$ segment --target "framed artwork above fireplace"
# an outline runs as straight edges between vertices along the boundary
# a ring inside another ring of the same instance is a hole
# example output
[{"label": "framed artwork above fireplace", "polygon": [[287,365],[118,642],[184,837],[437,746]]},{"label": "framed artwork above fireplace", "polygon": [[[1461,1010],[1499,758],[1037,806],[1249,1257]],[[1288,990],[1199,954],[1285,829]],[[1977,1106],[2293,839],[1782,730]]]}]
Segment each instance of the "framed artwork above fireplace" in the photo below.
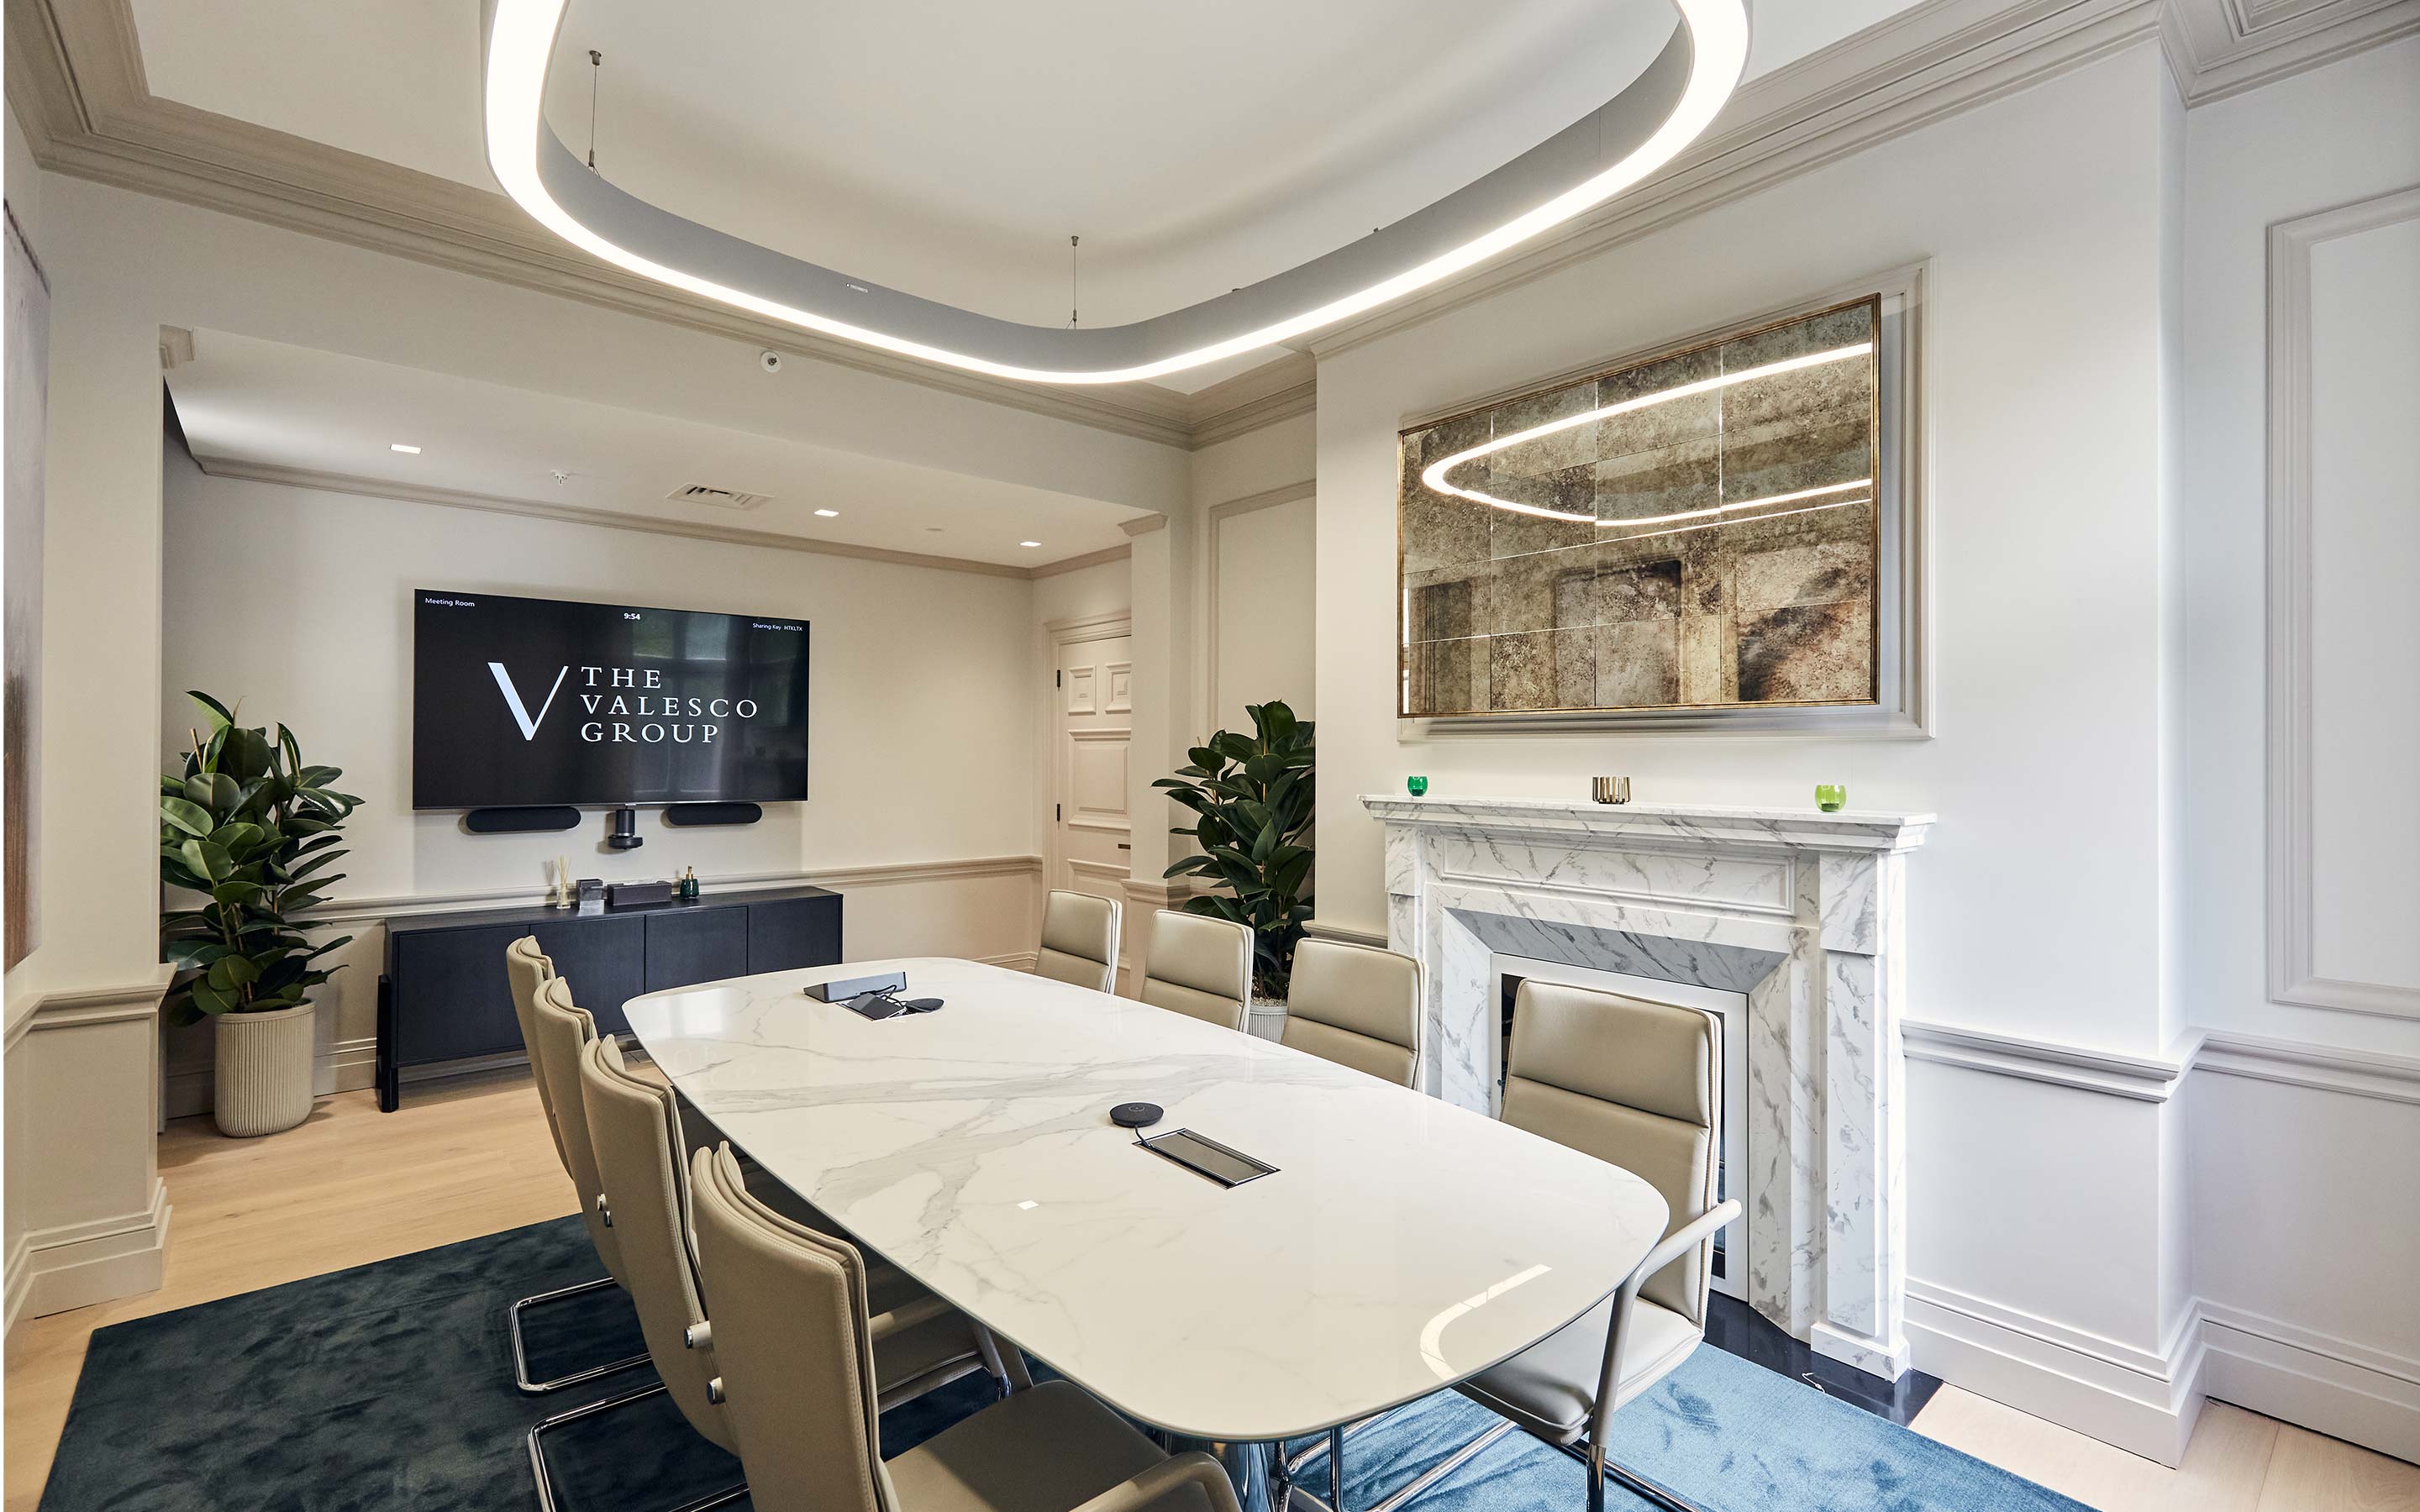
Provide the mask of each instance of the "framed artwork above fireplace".
[{"label": "framed artwork above fireplace", "polygon": [[1918,267],[1408,425],[1398,434],[1397,712],[1438,733],[1517,725],[1925,735],[1920,328],[1924,270]]}]

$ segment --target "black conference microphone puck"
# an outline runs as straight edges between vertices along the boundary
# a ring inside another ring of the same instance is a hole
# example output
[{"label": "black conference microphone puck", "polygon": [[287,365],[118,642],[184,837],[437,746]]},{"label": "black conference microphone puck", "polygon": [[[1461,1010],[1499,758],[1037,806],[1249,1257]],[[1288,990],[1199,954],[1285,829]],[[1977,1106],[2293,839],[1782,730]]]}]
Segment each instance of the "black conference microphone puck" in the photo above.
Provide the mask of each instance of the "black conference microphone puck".
[{"label": "black conference microphone puck", "polygon": [[1157,1104],[1142,1102],[1117,1104],[1110,1111],[1110,1119],[1118,1126],[1132,1129],[1147,1127],[1159,1121],[1163,1116],[1163,1109]]}]

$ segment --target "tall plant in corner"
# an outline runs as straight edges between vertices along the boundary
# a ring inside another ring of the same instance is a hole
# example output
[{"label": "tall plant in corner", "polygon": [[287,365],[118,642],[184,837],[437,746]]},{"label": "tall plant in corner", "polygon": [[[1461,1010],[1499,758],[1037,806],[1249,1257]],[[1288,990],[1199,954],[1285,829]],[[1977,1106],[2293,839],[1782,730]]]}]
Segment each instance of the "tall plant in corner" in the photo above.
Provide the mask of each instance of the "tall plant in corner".
[{"label": "tall plant in corner", "polygon": [[1313,856],[1311,834],[1315,804],[1314,723],[1298,719],[1284,702],[1247,706],[1254,733],[1219,732],[1187,753],[1191,764],[1152,784],[1198,816],[1194,825],[1171,830],[1193,838],[1201,851],[1168,867],[1163,876],[1204,875],[1227,889],[1225,893],[1190,897],[1185,911],[1227,918],[1249,927],[1255,939],[1254,987],[1259,996],[1275,1000],[1285,996],[1295,949],[1311,912],[1310,884]]},{"label": "tall plant in corner", "polygon": [[[177,972],[163,1004],[179,1025],[220,1014],[270,1027],[266,1016],[306,1007],[308,993],[333,976],[315,963],[351,936],[311,945],[296,917],[343,875],[326,870],[341,856],[339,828],[361,800],[330,787],[341,769],[303,764],[293,733],[280,723],[273,742],[265,729],[239,727],[235,714],[217,700],[195,690],[188,695],[203,713],[207,731],[193,729],[181,770],[161,778],[161,872],[163,883],[196,896],[198,905],[163,911],[162,952]],[[290,1126],[309,1112],[310,1027],[307,1016],[294,1012],[299,1028],[232,1034],[222,1020],[217,1068],[217,1119],[228,1134],[258,1134]]]}]

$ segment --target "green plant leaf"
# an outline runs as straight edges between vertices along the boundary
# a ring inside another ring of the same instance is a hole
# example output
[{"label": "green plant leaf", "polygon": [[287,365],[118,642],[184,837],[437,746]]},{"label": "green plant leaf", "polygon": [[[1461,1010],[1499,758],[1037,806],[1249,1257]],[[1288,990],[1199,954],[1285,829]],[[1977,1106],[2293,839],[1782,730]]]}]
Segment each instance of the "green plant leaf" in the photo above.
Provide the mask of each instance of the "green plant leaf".
[{"label": "green plant leaf", "polygon": [[234,715],[218,700],[203,692],[189,689],[186,696],[203,709],[209,727],[214,731],[225,729],[234,723]]},{"label": "green plant leaf", "polygon": [[235,906],[248,902],[263,893],[264,889],[261,884],[253,881],[232,880],[219,883],[211,890],[212,899],[223,905]]},{"label": "green plant leaf", "polygon": [[214,883],[231,875],[235,864],[225,851],[202,840],[187,840],[182,842],[179,849],[187,866],[195,875]]},{"label": "green plant leaf", "polygon": [[186,798],[163,795],[161,809],[163,821],[194,837],[208,837],[215,826],[210,812],[199,804]]}]

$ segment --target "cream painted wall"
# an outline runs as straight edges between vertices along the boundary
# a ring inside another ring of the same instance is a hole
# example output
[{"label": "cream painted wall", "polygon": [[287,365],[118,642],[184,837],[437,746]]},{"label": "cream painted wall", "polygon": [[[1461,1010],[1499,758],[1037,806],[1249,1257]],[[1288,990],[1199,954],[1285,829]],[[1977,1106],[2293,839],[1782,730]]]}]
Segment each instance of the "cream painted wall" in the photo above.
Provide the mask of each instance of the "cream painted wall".
[{"label": "cream painted wall", "polygon": [[[2161,1048],[2163,698],[2174,667],[2163,645],[2163,440],[2164,180],[2174,175],[2162,126],[2171,89],[2154,46],[2108,57],[1441,316],[1322,357],[1318,387],[1317,656],[1322,743],[1320,921],[1383,933],[1379,829],[1355,799],[1425,772],[1437,795],[1582,796],[1592,774],[1628,774],[1641,799],[1801,806],[1817,781],[1845,780],[1853,806],[1936,811],[1941,821],[1909,866],[1910,1013],[1930,1021],[2153,1055]],[[1929,258],[1930,529],[1936,734],[1930,740],[1597,734],[1419,736],[1394,719],[1395,436],[1404,420],[1756,315]],[[2085,1340],[2155,1358],[2163,1347],[2175,1242],[2164,1225],[2159,1106],[1916,1062],[1908,1069],[1908,1262],[1913,1282],[1944,1308],[1909,1307],[1917,1364],[2086,1427],[2076,1398],[2030,1388],[2088,1365]],[[2151,1399],[2130,1436],[2149,1452],[2173,1452],[2190,1414],[2158,1366],[2125,1389]],[[1954,1309],[2040,1323],[2040,1338],[1978,1327],[1956,1340],[1926,1326]]]},{"label": "cream painted wall", "polygon": [[[349,825],[346,876],[331,899],[410,900],[505,891],[537,896],[550,859],[567,854],[577,875],[649,879],[693,865],[704,879],[1034,856],[1039,842],[1028,807],[998,800],[1033,786],[1031,621],[1034,585],[1023,580],[673,537],[205,475],[178,450],[166,467],[163,760],[176,757],[191,717],[187,687],[242,701],[245,718],[290,724],[311,758],[345,767],[345,787],[366,800]],[[810,801],[768,807],[765,822],[747,827],[675,830],[643,810],[640,851],[606,852],[601,811],[566,834],[470,836],[454,814],[411,810],[411,591],[421,586],[802,616],[813,624]],[[925,952],[996,958],[1032,950],[1033,875],[847,887],[845,948],[858,957]],[[322,1007],[322,1051],[349,1070],[373,1034],[380,930],[361,933]],[[191,1106],[201,1049],[187,1039],[172,1049],[173,1111]],[[267,576],[276,592],[230,594],[225,585]]]},{"label": "cream painted wall", "polygon": [[[1319,701],[1323,717],[1322,918],[1350,927],[1384,929],[1379,832],[1353,795],[1397,791],[1406,771],[1429,773],[1438,794],[1581,795],[1591,773],[1631,774],[1642,798],[1805,805],[1816,781],[1846,780],[1853,806],[1937,810],[1943,820],[1911,867],[1911,1000],[1925,1017],[2156,1050],[2157,953],[2138,931],[2108,930],[2109,918],[2152,918],[2158,885],[2159,533],[2159,114],[2164,85],[2157,51],[2140,47],[1321,363],[1319,423]],[[1921,256],[1931,258],[1931,560],[1939,736],[1929,741],[1728,739],[1617,735],[1415,740],[1393,717],[1395,432],[1405,417],[1776,307]],[[2066,951],[2060,990],[2009,967],[2008,913],[2018,897]]]}]

